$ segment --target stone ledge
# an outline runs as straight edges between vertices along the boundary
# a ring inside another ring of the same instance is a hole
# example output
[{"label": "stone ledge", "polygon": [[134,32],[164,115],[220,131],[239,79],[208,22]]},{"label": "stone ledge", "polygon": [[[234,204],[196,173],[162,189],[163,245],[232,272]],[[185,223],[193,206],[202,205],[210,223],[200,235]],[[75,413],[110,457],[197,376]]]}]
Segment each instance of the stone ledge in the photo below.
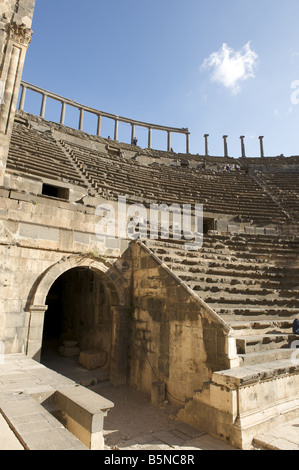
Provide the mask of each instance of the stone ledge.
[{"label": "stone ledge", "polygon": [[66,428],[91,450],[100,450],[104,449],[103,429],[104,422],[104,418],[109,410],[115,406],[112,402],[99,395],[95,394],[91,391],[77,384],[75,387],[70,387],[58,389],[54,394],[53,401],[60,412],[60,416],[65,424]]},{"label": "stone ledge", "polygon": [[89,449],[70,432],[40,404],[36,400],[25,393],[16,392],[14,393],[0,393],[0,410],[5,419],[25,449],[30,450],[87,450]]},{"label": "stone ledge", "polygon": [[262,364],[250,365],[233,369],[213,373],[213,382],[220,386],[224,386],[230,389],[234,389],[240,387],[253,384],[259,382],[285,376],[289,376],[293,374],[299,374],[299,361],[293,362],[287,359],[273,362],[267,362]]}]

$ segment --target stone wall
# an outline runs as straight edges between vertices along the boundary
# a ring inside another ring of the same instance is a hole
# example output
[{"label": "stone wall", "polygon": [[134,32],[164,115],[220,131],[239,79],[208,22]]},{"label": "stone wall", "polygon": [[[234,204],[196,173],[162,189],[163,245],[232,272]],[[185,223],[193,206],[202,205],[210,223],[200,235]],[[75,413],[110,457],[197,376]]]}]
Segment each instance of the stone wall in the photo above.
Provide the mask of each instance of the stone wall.
[{"label": "stone wall", "polygon": [[[117,308],[125,308],[129,300],[125,292],[127,283],[125,269],[122,265],[121,256],[129,244],[120,240],[117,247],[114,239],[111,248],[104,247],[96,235],[96,224],[98,219],[95,214],[96,204],[94,207],[44,196],[39,196],[27,191],[1,188],[0,193],[0,253],[1,259],[0,282],[0,341],[4,342],[6,354],[24,352],[37,359],[40,351],[44,315],[47,308],[45,302],[47,294],[51,286],[60,275],[73,268],[80,267],[95,270],[101,274],[103,283],[109,294],[111,311],[115,318],[114,331],[117,332],[119,317]],[[19,179],[20,187],[30,187],[30,182]],[[41,289],[43,279],[48,276],[47,281]]]},{"label": "stone wall", "polygon": [[134,295],[131,317],[130,383],[148,394],[152,393],[152,384],[163,382],[166,386],[166,397],[177,404],[182,403],[187,399],[192,397],[194,391],[202,386],[204,382],[209,381],[213,371],[225,369],[233,365],[235,357],[234,343],[225,324],[202,302],[193,294],[163,265],[142,244],[136,243],[133,248],[133,285]]}]

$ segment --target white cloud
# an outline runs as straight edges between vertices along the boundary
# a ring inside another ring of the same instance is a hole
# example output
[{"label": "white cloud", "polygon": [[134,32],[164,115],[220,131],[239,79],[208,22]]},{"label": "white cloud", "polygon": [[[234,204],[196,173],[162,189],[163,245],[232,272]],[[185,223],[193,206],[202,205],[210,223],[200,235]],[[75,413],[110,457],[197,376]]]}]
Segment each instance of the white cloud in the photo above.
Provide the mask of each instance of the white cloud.
[{"label": "white cloud", "polygon": [[201,68],[213,71],[211,77],[212,81],[217,82],[230,89],[235,93],[240,92],[240,82],[244,81],[250,78],[254,78],[258,57],[258,55],[250,48],[250,41],[240,50],[236,52],[225,43],[222,46],[218,52],[213,52],[209,57],[205,59]]}]

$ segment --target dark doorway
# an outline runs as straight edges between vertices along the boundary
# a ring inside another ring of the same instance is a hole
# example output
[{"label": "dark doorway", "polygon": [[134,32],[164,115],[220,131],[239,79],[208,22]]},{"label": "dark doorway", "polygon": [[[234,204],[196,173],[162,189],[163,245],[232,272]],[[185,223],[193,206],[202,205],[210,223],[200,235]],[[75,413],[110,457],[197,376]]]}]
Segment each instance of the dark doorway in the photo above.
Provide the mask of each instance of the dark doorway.
[{"label": "dark doorway", "polygon": [[203,234],[207,234],[210,230],[215,230],[215,220],[211,218],[204,218],[203,221]]},{"label": "dark doorway", "polygon": [[48,308],[45,314],[41,359],[43,363],[43,356],[50,350],[57,350],[67,341],[72,342],[76,342],[79,349],[83,351],[95,349],[107,352],[107,356],[110,356],[112,323],[109,292],[105,285],[104,280],[100,272],[84,267],[72,269],[66,272],[57,279],[52,286],[48,294],[46,301]]}]

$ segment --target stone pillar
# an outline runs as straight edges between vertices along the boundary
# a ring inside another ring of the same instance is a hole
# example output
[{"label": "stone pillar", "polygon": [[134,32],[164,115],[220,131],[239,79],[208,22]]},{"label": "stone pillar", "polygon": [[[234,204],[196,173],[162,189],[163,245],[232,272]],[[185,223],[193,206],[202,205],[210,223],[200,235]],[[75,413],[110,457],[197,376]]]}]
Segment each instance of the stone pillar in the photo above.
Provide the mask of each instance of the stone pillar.
[{"label": "stone pillar", "polygon": [[60,120],[60,124],[63,125],[64,125],[65,117],[66,103],[64,102],[62,102],[61,115]]},{"label": "stone pillar", "polygon": [[101,126],[102,116],[100,115],[98,115],[97,128],[97,136],[101,136]]},{"label": "stone pillar", "polygon": [[151,149],[152,147],[152,130],[150,127],[148,130],[148,148]]},{"label": "stone pillar", "polygon": [[135,125],[133,124],[131,124],[131,144],[135,143],[134,142],[135,136]]},{"label": "stone pillar", "polygon": [[114,136],[114,140],[117,141],[118,141],[118,134],[119,120],[117,119],[115,119],[115,123]]},{"label": "stone pillar", "polygon": [[245,137],[246,136],[240,136],[241,142],[241,156],[242,158],[246,158],[245,147],[244,141]]},{"label": "stone pillar", "polygon": [[28,338],[26,355],[35,360],[39,362],[41,355],[42,342],[44,322],[44,316],[46,311],[48,307],[45,305],[34,305],[29,308],[30,317],[29,324]]},{"label": "stone pillar", "polygon": [[205,156],[209,156],[208,140],[209,134],[205,134],[204,136],[205,140]]},{"label": "stone pillar", "polygon": [[227,158],[228,156],[228,151],[227,140],[228,136],[226,135],[223,136],[224,142],[224,157]]},{"label": "stone pillar", "polygon": [[171,132],[169,131],[167,131],[167,151],[170,152],[171,150]]},{"label": "stone pillar", "polygon": [[45,94],[43,94],[42,99],[41,109],[40,113],[40,117],[43,118],[45,117],[45,113],[46,105],[47,95]]},{"label": "stone pillar", "polygon": [[22,89],[20,101],[19,106],[19,108],[22,112],[24,109],[25,101],[27,88],[25,87],[27,86],[22,85]]},{"label": "stone pillar", "polygon": [[0,187],[4,182],[4,177],[11,135],[13,126],[23,69],[26,53],[32,37],[31,23],[35,2],[35,0],[19,0],[19,2],[9,0],[0,5],[0,80],[3,93],[0,105]]},{"label": "stone pillar", "polygon": [[84,111],[81,107],[80,111],[79,124],[79,130],[82,131],[83,129],[84,112]]},{"label": "stone pillar", "polygon": [[265,157],[264,156],[264,153],[263,140],[264,137],[262,136],[259,137],[260,143],[260,148],[261,158]]},{"label": "stone pillar", "polygon": [[186,136],[186,154],[190,154],[190,133],[187,133]]}]

